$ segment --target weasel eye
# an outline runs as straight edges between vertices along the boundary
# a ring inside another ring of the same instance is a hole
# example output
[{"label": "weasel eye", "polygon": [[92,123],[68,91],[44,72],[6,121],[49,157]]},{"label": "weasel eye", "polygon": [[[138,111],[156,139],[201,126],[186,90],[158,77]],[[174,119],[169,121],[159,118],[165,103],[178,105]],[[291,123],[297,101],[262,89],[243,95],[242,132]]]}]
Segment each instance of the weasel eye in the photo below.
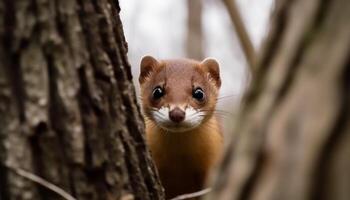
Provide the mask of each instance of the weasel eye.
[{"label": "weasel eye", "polygon": [[198,89],[193,90],[192,94],[193,98],[194,98],[199,101],[203,101],[204,99],[204,93],[202,89],[200,88],[196,88]]},{"label": "weasel eye", "polygon": [[153,99],[157,100],[164,96],[164,92],[162,88],[158,86],[159,87],[157,87],[154,89],[152,94],[153,98]]}]

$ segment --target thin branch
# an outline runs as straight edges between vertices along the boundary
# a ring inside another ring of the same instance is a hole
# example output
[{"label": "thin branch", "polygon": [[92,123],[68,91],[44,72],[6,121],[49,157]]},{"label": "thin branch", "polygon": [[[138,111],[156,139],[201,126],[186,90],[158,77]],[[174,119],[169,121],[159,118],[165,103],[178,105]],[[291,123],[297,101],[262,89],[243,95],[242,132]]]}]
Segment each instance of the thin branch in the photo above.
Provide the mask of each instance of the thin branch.
[{"label": "thin branch", "polygon": [[223,0],[224,3],[227,9],[238,36],[241,45],[249,66],[251,74],[254,76],[255,71],[255,67],[256,57],[254,48],[248,34],[236,4],[235,0]]},{"label": "thin branch", "polygon": [[65,191],[57,186],[53,184],[34,174],[19,168],[12,167],[8,166],[5,166],[12,170],[19,175],[32,181],[52,191],[56,193],[62,197],[67,200],[76,200],[76,198],[75,198]]},{"label": "thin branch", "polygon": [[212,189],[211,188],[208,188],[192,193],[185,194],[174,197],[176,198],[169,199],[172,200],[181,200],[188,199],[201,196],[206,194],[210,192],[211,192]]}]

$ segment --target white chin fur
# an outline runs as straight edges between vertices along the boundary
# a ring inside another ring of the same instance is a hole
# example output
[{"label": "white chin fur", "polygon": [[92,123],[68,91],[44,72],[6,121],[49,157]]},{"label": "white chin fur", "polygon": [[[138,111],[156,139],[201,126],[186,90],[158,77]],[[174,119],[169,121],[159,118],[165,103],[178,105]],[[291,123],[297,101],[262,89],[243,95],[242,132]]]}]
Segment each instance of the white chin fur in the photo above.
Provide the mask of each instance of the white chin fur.
[{"label": "white chin fur", "polygon": [[182,132],[190,130],[200,125],[205,116],[205,112],[199,110],[195,110],[193,107],[189,106],[185,109],[185,120],[179,123],[174,123],[169,117],[169,108],[167,107],[161,107],[161,108],[157,110],[151,111],[151,113],[157,125],[166,130],[173,132]]}]

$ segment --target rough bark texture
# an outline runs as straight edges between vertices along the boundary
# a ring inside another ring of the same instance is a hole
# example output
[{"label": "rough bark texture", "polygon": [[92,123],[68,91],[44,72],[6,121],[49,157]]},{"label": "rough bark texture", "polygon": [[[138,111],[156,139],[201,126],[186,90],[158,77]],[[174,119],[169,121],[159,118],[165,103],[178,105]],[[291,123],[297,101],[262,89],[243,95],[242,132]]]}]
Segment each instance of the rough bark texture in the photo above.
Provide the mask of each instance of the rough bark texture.
[{"label": "rough bark texture", "polygon": [[0,5],[0,152],[0,199],[62,199],[57,194],[17,174],[13,169],[20,168],[37,175],[60,187],[78,199],[163,199],[163,192],[143,140],[144,125],[136,101],[129,64],[126,56],[127,48],[120,19],[118,1],[110,0],[1,0]]},{"label": "rough bark texture", "polygon": [[188,14],[187,19],[187,36],[186,45],[187,57],[193,59],[198,60],[202,60],[204,56],[203,41],[202,19],[202,0],[187,0],[187,10]]},{"label": "rough bark texture", "polygon": [[257,73],[247,94],[232,141],[221,167],[214,191],[206,199],[267,199],[271,200],[334,199],[350,199],[350,97],[350,0],[279,0],[276,5],[271,31],[258,63]]}]

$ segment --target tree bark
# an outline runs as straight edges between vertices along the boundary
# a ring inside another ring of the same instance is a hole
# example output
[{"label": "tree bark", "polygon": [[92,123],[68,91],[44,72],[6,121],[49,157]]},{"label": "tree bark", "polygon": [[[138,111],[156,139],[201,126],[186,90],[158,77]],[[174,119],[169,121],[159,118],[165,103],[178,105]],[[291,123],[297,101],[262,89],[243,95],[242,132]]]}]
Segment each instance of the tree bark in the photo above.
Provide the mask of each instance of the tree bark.
[{"label": "tree bark", "polygon": [[350,1],[344,0],[325,1],[317,0],[306,1],[300,0],[278,0],[276,6],[271,31],[267,40],[261,56],[258,60],[257,72],[244,99],[244,104],[229,148],[222,163],[214,190],[206,199],[267,199],[271,200],[334,199],[350,199],[350,106],[350,23]]},{"label": "tree bark", "polygon": [[126,56],[127,48],[119,15],[120,8],[117,1],[107,0],[39,0],[35,1],[25,0],[2,0],[0,4],[0,157],[0,199],[62,199],[59,195],[34,181],[19,174],[17,170],[23,170],[29,174],[34,174],[59,187],[79,200],[90,199],[164,199],[163,191],[143,139],[144,126],[143,120],[137,105],[129,64]]}]

